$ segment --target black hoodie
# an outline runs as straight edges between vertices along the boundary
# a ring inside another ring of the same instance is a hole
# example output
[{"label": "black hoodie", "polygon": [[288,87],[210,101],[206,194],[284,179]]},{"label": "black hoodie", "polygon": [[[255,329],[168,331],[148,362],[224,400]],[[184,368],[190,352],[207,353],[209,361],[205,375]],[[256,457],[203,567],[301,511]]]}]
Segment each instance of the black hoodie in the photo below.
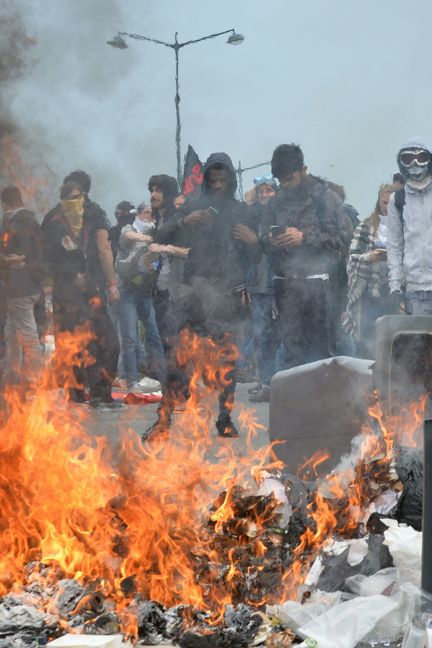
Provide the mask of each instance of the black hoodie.
[{"label": "black hoodie", "polygon": [[[234,239],[233,232],[234,226],[239,223],[247,224],[249,220],[246,205],[238,201],[234,196],[237,187],[236,174],[230,157],[225,153],[213,153],[208,158],[203,168],[203,182],[200,195],[187,200],[178,212],[176,217],[181,229],[181,244],[191,248],[191,253],[185,265],[184,279],[186,283],[191,283],[196,278],[202,278],[211,283],[219,292],[227,295],[239,290],[245,283],[246,272],[248,265],[248,249],[246,245]],[[208,185],[208,171],[216,165],[220,165],[226,168],[229,174],[229,182],[226,194],[221,198],[212,194]],[[196,210],[205,210],[211,207],[218,211],[211,224],[198,224],[191,226],[181,226],[182,218]]]}]

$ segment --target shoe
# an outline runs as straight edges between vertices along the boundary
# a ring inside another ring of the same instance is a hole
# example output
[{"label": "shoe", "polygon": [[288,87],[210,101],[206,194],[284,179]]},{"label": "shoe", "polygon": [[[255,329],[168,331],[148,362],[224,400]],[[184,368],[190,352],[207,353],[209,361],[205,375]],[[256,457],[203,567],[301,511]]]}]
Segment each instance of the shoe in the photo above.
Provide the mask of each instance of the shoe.
[{"label": "shoe", "polygon": [[230,415],[226,414],[220,414],[216,422],[216,428],[218,432],[218,436],[228,438],[235,438],[239,437],[239,433],[237,429],[231,419]]},{"label": "shoe", "polygon": [[126,390],[127,388],[127,383],[126,379],[118,377],[113,381],[112,386],[119,389]]},{"label": "shoe", "polygon": [[139,386],[142,392],[146,393],[150,393],[158,391],[162,390],[161,389],[161,383],[157,380],[147,377],[145,377],[137,383]]},{"label": "shoe", "polygon": [[270,387],[264,385],[261,390],[254,394],[253,394],[249,397],[249,401],[252,402],[258,403],[263,402],[270,402]]},{"label": "shoe", "polygon": [[262,389],[262,385],[257,383],[254,387],[250,388],[247,390],[249,394],[256,394]]},{"label": "shoe", "polygon": [[126,408],[127,405],[119,401],[113,400],[109,402],[105,402],[99,399],[91,399],[89,403],[90,407],[91,407],[100,411],[119,411]]},{"label": "shoe", "polygon": [[126,390],[128,394],[134,394],[143,393],[143,391],[144,391],[139,382],[135,382],[127,385]]},{"label": "shoe", "polygon": [[237,382],[242,383],[251,383],[256,381],[256,375],[251,371],[247,369],[242,369],[237,371],[237,375],[236,376]]}]

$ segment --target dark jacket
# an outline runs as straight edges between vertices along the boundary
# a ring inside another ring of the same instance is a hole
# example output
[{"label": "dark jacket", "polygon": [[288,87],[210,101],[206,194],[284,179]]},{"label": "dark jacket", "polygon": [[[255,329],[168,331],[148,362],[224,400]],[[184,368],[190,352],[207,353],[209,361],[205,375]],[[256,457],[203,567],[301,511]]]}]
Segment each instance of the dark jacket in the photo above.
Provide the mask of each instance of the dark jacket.
[{"label": "dark jacket", "polygon": [[5,214],[1,235],[1,251],[3,255],[15,254],[25,256],[25,267],[10,267],[4,270],[3,274],[6,296],[10,298],[39,294],[41,290],[41,283],[44,274],[43,253],[43,239],[42,232],[33,212],[22,208],[10,214]]},{"label": "dark jacket", "polygon": [[86,275],[88,283],[101,289],[105,288],[105,279],[99,256],[96,240],[96,232],[101,229],[109,231],[110,226],[105,213],[99,205],[86,198],[83,219],[83,226],[78,237],[74,236],[67,221],[62,215],[60,203],[45,215],[42,225],[45,241],[45,257],[49,273],[53,280],[54,287],[73,282],[78,273],[82,273]]},{"label": "dark jacket", "polygon": [[[191,248],[191,253],[185,264],[184,276],[186,283],[191,283],[194,278],[203,278],[218,288],[221,293],[230,294],[241,289],[245,284],[246,273],[248,264],[249,252],[246,245],[234,239],[233,230],[237,223],[249,224],[246,204],[237,201],[234,195],[237,187],[236,174],[230,158],[226,153],[213,153],[208,159],[203,168],[203,183],[199,197],[188,199],[175,216],[180,219],[196,210],[204,210],[212,207],[218,211],[211,224],[201,224],[193,226],[183,226],[180,240],[183,245]],[[208,184],[208,170],[219,163],[229,171],[229,184],[226,195],[221,199],[211,193]]]},{"label": "dark jacket", "polygon": [[[276,276],[286,277],[307,276],[326,273],[332,274],[336,272],[341,260],[346,257],[352,230],[344,211],[342,202],[338,195],[328,187],[324,181],[306,175],[297,187],[281,190],[268,202],[263,228],[263,242],[267,253],[271,259],[273,271]],[[279,225],[283,228],[294,227],[303,232],[303,242],[297,247],[276,248],[267,241],[271,225]]]}]

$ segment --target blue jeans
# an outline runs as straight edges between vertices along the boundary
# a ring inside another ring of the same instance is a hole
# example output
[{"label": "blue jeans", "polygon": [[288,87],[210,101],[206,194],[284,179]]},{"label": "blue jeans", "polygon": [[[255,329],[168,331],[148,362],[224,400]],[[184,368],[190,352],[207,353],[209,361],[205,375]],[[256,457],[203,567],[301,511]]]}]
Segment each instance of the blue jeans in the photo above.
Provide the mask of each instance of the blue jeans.
[{"label": "blue jeans", "polygon": [[276,338],[272,316],[272,305],[273,299],[272,295],[267,294],[253,293],[251,296],[251,312],[253,332],[260,382],[265,385],[270,385],[271,379],[275,371],[275,360],[278,343]]},{"label": "blue jeans", "polygon": [[423,316],[432,316],[432,291],[414,291],[416,292],[406,293],[406,302],[408,313],[412,315]]},{"label": "blue jeans", "polygon": [[151,369],[154,374],[162,383],[165,379],[166,365],[164,351],[156,320],[152,296],[148,293],[143,293],[137,290],[129,290],[120,286],[120,299],[118,303],[118,314],[123,347],[124,376],[129,384],[138,381],[140,377],[139,362],[138,319],[145,325],[145,343]]}]

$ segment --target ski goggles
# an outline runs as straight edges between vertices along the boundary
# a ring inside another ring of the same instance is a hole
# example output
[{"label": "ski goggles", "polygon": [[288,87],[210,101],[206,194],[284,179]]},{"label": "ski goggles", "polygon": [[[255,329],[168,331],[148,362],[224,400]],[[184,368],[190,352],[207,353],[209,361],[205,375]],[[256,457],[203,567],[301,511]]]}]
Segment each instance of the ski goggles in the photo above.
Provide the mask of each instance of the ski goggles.
[{"label": "ski goggles", "polygon": [[417,150],[404,150],[400,153],[399,158],[401,164],[405,167],[409,167],[416,163],[420,166],[426,166],[430,161],[430,154],[427,150],[419,149]]},{"label": "ski goggles", "polygon": [[275,179],[271,173],[270,173],[260,176],[254,176],[253,181],[254,185],[266,184],[271,185],[275,185],[276,183]]}]

